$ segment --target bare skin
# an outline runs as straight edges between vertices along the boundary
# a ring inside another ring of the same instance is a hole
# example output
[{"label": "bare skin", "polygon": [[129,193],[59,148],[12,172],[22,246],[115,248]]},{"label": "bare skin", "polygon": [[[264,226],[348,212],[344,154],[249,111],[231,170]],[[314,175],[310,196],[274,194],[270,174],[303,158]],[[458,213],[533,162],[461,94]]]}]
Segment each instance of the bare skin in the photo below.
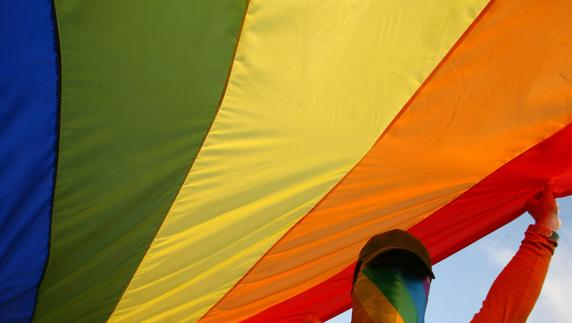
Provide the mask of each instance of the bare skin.
[{"label": "bare skin", "polygon": [[561,226],[561,221],[558,213],[558,205],[553,194],[553,185],[550,181],[545,187],[543,192],[536,195],[527,201],[525,207],[534,219],[538,226],[554,231],[558,231]]}]

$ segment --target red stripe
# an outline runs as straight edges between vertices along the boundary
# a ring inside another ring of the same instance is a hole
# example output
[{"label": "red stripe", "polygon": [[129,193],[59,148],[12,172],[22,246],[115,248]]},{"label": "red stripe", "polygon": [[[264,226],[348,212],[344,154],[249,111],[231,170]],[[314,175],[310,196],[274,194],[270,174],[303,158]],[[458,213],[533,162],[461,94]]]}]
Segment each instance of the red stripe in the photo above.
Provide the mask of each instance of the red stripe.
[{"label": "red stripe", "polygon": [[[544,184],[550,179],[554,180],[556,196],[560,197],[572,194],[572,125],[568,125],[555,134],[536,145],[494,172],[454,200],[409,230],[413,234],[423,241],[432,256],[433,264],[444,259],[514,219],[523,213],[523,205],[528,198],[543,190]],[[318,317],[324,321],[350,308],[351,304],[350,293],[354,263],[331,278],[295,297],[269,308],[245,321],[250,322],[300,322],[309,317]]]}]

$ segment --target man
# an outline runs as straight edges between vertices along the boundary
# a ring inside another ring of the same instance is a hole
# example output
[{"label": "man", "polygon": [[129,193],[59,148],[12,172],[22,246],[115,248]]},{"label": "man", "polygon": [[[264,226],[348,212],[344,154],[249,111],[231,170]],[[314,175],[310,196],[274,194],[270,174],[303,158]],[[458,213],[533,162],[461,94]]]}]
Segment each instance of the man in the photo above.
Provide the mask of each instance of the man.
[{"label": "man", "polygon": [[[424,318],[431,281],[434,277],[429,254],[421,242],[403,230],[391,230],[370,239],[361,251],[355,268],[352,295],[353,308],[352,321],[358,323],[366,322],[377,323],[396,322],[415,323],[424,322]],[[549,183],[543,193],[530,199],[525,206],[535,220],[535,224],[528,227],[524,238],[518,251],[494,282],[480,310],[472,319],[472,323],[511,322],[525,322],[533,308],[541,290],[553,252],[557,245],[558,236],[556,232],[560,227],[557,204],[553,196],[552,187]]]}]

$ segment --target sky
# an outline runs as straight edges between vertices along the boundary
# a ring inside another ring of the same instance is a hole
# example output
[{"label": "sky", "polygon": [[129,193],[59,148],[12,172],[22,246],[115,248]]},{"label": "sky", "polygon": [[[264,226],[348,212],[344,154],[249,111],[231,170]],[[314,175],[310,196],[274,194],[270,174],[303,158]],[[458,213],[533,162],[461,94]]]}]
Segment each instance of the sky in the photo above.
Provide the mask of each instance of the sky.
[{"label": "sky", "polygon": [[[512,257],[518,248],[528,225],[533,223],[532,218],[526,213],[517,219],[443,261],[433,267],[437,279],[432,281],[425,323],[450,323],[469,322],[475,313],[479,310],[488,290],[497,276]],[[527,323],[567,323],[572,322],[572,308],[570,301],[572,297],[572,241],[572,196],[558,199],[562,226],[559,232],[560,241],[551,262],[550,268],[541,294]],[[345,323],[351,321],[351,309],[328,321],[332,323]]]}]

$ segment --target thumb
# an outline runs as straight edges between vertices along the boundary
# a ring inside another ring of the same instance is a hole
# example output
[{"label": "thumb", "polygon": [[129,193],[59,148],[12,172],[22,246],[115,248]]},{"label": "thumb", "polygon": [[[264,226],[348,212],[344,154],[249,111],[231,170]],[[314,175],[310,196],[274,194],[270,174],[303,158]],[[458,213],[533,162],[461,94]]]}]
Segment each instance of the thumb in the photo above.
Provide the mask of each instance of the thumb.
[{"label": "thumb", "polygon": [[545,184],[544,191],[542,194],[542,199],[546,201],[549,200],[554,200],[554,191],[553,193],[554,188],[554,184],[552,180],[551,180]]}]

